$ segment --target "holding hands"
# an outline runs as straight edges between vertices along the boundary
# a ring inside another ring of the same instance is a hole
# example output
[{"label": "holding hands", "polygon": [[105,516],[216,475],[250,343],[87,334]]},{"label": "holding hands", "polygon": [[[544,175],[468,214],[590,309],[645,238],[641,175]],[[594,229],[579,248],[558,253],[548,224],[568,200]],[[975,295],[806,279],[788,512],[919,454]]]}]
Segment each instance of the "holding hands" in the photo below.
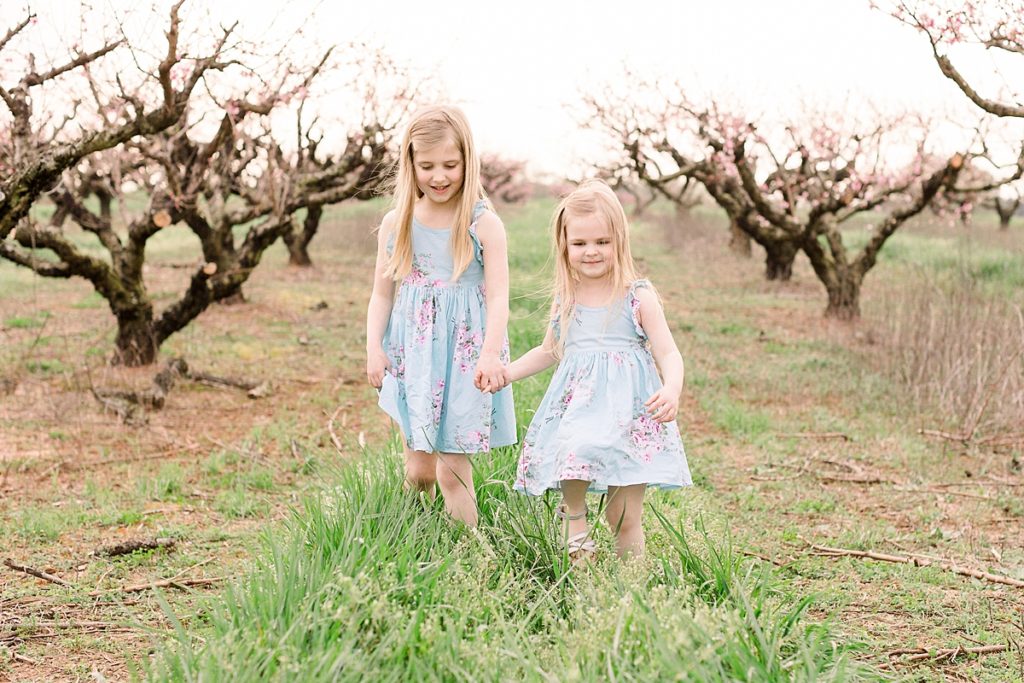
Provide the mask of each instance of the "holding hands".
[{"label": "holding hands", "polygon": [[477,365],[474,376],[474,385],[482,392],[496,393],[511,383],[511,375],[508,366],[502,363],[496,353],[482,353]]}]

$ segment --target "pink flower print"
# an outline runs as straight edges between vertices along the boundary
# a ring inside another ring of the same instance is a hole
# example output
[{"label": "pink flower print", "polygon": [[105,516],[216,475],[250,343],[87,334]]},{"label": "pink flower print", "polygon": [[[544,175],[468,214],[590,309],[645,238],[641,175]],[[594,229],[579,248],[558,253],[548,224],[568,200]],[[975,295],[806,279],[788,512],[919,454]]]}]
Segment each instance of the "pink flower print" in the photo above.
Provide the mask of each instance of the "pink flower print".
[{"label": "pink flower print", "polygon": [[411,271],[403,280],[403,284],[407,284],[413,286],[429,286],[431,283],[426,274],[430,267],[430,260],[428,256],[424,255],[416,255],[413,260]]},{"label": "pink flower print", "polygon": [[425,344],[428,338],[428,332],[432,334],[432,330],[435,319],[435,307],[433,297],[427,296],[422,302],[416,312],[414,321],[415,329],[415,335],[414,340],[417,345],[421,345]]},{"label": "pink flower print", "polygon": [[630,427],[630,445],[629,452],[631,457],[639,458],[646,463],[650,463],[654,455],[664,450],[664,443],[666,435],[664,425],[656,421],[646,413],[642,413],[635,417]]},{"label": "pink flower print", "polygon": [[394,377],[399,380],[404,379],[405,373],[405,350],[403,345],[389,348],[389,357],[391,361],[391,371]]},{"label": "pink flower print", "polygon": [[583,480],[588,481],[592,480],[591,468],[591,464],[586,462],[578,462],[575,452],[571,451],[567,454],[565,462],[559,477],[560,480]]},{"label": "pink flower print", "polygon": [[456,443],[462,451],[469,453],[484,452],[489,450],[489,434],[479,430],[475,430],[456,437]]},{"label": "pink flower print", "polygon": [[625,362],[623,353],[619,352],[612,352],[610,355],[611,360],[617,365],[621,367],[624,366]]},{"label": "pink flower print", "polygon": [[473,370],[479,357],[483,338],[479,331],[474,332],[469,324],[464,322],[459,327],[456,334],[455,347],[452,360],[457,364],[462,374],[467,374]]},{"label": "pink flower print", "polygon": [[444,379],[437,381],[437,386],[434,392],[433,392],[431,401],[433,424],[436,426],[440,424],[443,405],[443,400],[445,384]]}]

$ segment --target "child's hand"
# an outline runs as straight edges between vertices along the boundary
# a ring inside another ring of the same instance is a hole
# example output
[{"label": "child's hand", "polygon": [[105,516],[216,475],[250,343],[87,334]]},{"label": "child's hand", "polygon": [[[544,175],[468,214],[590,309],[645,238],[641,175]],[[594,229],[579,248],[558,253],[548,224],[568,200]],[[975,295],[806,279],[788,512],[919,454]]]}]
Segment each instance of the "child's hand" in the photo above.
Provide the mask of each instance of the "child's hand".
[{"label": "child's hand", "polygon": [[510,383],[510,374],[508,368],[500,362],[497,354],[482,354],[477,364],[474,376],[474,384],[480,391],[494,393],[500,390]]},{"label": "child's hand", "polygon": [[382,349],[372,351],[368,353],[366,368],[367,376],[370,385],[378,389],[382,388],[382,384],[385,373],[390,369],[390,364],[387,356]]},{"label": "child's hand", "polygon": [[663,423],[674,421],[678,413],[679,395],[679,391],[663,386],[644,402],[651,417],[658,422]]}]

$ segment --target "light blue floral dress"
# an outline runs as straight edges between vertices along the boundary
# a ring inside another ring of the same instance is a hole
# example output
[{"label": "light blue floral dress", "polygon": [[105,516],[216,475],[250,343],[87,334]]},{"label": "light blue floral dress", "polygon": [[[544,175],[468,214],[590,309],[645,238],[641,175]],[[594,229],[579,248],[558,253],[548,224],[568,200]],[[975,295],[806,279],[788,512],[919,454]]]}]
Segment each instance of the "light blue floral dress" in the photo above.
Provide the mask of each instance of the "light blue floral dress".
[{"label": "light blue floral dress", "polygon": [[[476,255],[456,283],[452,283],[453,260],[450,247],[450,229],[428,228],[412,218],[413,269],[398,286],[383,345],[390,362],[390,372],[385,374],[378,403],[400,426],[409,448],[426,452],[476,453],[517,442],[511,386],[493,394],[481,392],[474,385],[474,373],[483,343],[486,319],[482,246],[476,233],[476,222],[485,209],[484,202],[475,205],[470,233]],[[510,356],[506,338],[500,357],[506,364]],[[388,247],[389,254],[393,246],[393,238]]]},{"label": "light blue floral dress", "polygon": [[663,488],[678,488],[692,483],[677,424],[655,422],[642,404],[662,385],[645,333],[639,323],[636,288],[651,286],[645,279],[634,282],[624,300],[607,308],[576,306],[575,317],[567,334],[563,356],[527,432],[517,470],[515,489],[536,496],[550,489],[560,489],[561,480],[590,480],[589,491],[605,492],[608,486],[623,486],[643,483]]}]

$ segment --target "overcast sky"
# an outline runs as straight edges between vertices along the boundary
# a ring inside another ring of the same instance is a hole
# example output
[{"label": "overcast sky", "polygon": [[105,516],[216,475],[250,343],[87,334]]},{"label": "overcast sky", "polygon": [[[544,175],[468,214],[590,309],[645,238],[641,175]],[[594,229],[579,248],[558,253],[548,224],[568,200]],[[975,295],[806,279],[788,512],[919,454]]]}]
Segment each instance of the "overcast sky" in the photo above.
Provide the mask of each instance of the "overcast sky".
[{"label": "overcast sky", "polygon": [[[535,171],[564,172],[594,154],[593,142],[580,132],[570,108],[581,90],[621,78],[623,63],[646,75],[679,78],[700,92],[722,96],[750,111],[785,113],[808,101],[822,107],[860,106],[868,100],[882,107],[971,112],[960,92],[938,72],[925,39],[863,0],[613,0],[508,0],[501,2],[450,0],[441,3],[383,0],[376,3],[326,0],[322,2],[220,2],[214,10],[226,19],[237,18],[251,31],[289,32],[315,10],[316,18],[307,29],[323,44],[362,40],[385,48],[396,58],[437,79],[449,99],[465,108],[481,148],[527,160]],[[994,90],[1017,76],[987,52],[954,53],[963,69]],[[79,3],[68,0],[39,0],[32,7],[51,22],[70,15]],[[94,0],[94,8],[113,13],[138,4],[124,0]],[[0,0],[0,14],[8,25],[21,11],[13,0]]]}]

